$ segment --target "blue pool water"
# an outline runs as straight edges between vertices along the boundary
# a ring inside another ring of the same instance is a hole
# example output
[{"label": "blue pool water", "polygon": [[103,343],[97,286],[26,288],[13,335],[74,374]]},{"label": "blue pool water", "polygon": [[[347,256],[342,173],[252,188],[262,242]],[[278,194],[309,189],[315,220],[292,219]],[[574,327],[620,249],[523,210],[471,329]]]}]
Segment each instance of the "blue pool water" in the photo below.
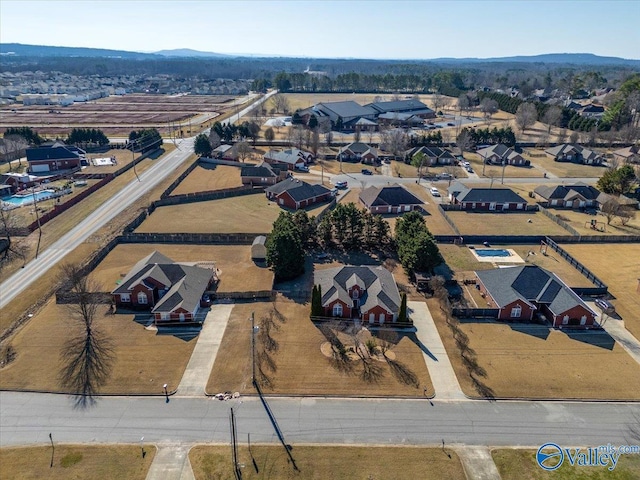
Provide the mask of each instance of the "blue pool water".
[{"label": "blue pool water", "polygon": [[[30,204],[32,204],[34,200],[34,195],[31,193],[24,193],[20,194],[2,198],[2,201],[8,203],[19,206]],[[40,201],[51,197],[55,192],[52,190],[43,190],[35,193],[36,200]]]},{"label": "blue pool water", "polygon": [[507,257],[511,256],[510,252],[504,249],[475,249],[475,253],[476,252],[478,256],[485,257],[492,257],[490,256],[499,257]]}]

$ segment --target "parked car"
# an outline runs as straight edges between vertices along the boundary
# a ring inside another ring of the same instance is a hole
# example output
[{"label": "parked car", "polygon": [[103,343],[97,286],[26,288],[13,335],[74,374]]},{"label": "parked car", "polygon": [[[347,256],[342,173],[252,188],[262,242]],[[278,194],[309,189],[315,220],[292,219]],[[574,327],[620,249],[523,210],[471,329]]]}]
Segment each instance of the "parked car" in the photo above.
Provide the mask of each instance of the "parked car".
[{"label": "parked car", "polygon": [[441,195],[438,189],[434,187],[431,187],[430,190],[431,195],[435,197],[441,197]]},{"label": "parked car", "polygon": [[346,181],[339,181],[335,183],[334,182],[334,186],[339,189],[346,189],[348,185],[348,182]]},{"label": "parked car", "polygon": [[296,164],[295,167],[298,170],[302,172],[309,172],[309,168],[305,165]]},{"label": "parked car", "polygon": [[468,166],[464,168],[466,169],[465,170],[469,173],[473,173],[473,169],[469,166]]},{"label": "parked car", "polygon": [[367,169],[362,169],[361,172],[363,175],[373,175],[373,172],[371,170]]},{"label": "parked car", "polygon": [[450,122],[446,124],[448,125],[446,126],[455,126],[455,124]]}]

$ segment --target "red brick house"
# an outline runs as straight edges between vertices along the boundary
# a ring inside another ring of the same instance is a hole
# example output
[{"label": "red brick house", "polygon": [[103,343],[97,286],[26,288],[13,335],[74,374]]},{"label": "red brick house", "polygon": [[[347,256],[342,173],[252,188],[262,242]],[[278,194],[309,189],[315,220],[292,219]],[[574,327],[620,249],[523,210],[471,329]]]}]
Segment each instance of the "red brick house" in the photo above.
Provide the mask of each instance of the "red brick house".
[{"label": "red brick house", "polygon": [[329,200],[332,196],[330,190],[322,185],[312,185],[298,179],[290,178],[264,189],[268,199],[275,202],[280,206],[296,210],[301,208],[305,208],[314,204]]},{"label": "red brick house", "polygon": [[471,188],[459,182],[455,182],[448,188],[449,198],[452,204],[457,205],[461,205],[462,210],[475,211],[522,211],[526,210],[527,203],[524,199],[508,188]]},{"label": "red brick house", "polygon": [[419,199],[400,185],[396,184],[395,185],[382,187],[372,186],[362,190],[359,196],[359,200],[371,213],[376,214],[398,213],[407,212],[420,208],[424,202]]},{"label": "red brick house", "polygon": [[347,161],[360,162],[369,164],[378,163],[378,153],[377,149],[362,142],[354,142],[340,148],[337,156],[340,161]]},{"label": "red brick house", "polygon": [[40,173],[63,170],[68,170],[80,167],[82,160],[85,160],[85,151],[74,146],[70,146],[66,145],[61,142],[57,142],[49,146],[42,146],[35,148],[26,148],[26,154],[30,173]]},{"label": "red brick house", "polygon": [[519,266],[475,272],[478,281],[477,285],[486,298],[490,308],[498,308],[498,320],[532,320],[537,312],[542,315],[556,328],[578,328],[587,329],[596,326],[595,320],[596,314],[582,301],[578,295],[557,276],[551,272],[534,265]]},{"label": "red brick house", "polygon": [[314,284],[319,285],[322,293],[322,306],[326,317],[352,318],[358,318],[364,323],[373,324],[396,323],[400,307],[401,299],[393,274],[381,266],[345,266],[316,271],[314,275]]},{"label": "red brick house", "polygon": [[163,322],[193,322],[200,308],[207,304],[203,299],[205,292],[210,290],[217,280],[216,269],[212,262],[200,263],[177,263],[156,251],[139,261],[124,278],[116,289],[112,291],[113,300],[117,307],[136,310],[150,310],[157,325]]}]

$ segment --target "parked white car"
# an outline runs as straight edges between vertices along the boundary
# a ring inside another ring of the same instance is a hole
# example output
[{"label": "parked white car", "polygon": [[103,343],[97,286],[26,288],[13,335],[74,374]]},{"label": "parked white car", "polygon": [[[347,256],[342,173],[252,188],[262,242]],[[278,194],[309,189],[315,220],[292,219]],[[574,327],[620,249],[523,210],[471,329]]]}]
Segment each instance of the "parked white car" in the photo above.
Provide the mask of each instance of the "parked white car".
[{"label": "parked white car", "polygon": [[441,195],[438,189],[434,187],[431,187],[430,190],[431,195],[435,197],[441,197]]}]

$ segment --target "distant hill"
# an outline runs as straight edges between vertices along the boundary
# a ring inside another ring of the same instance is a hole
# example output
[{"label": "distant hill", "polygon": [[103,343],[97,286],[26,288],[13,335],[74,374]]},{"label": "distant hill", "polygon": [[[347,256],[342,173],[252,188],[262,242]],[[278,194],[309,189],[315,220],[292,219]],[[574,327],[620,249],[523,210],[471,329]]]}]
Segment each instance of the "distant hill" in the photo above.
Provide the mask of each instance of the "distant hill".
[{"label": "distant hill", "polygon": [[184,48],[186,49],[180,49],[164,50],[153,52],[157,55],[168,57],[187,57],[210,58],[216,58],[231,57],[235,55],[230,55],[211,52],[207,52],[190,49]]},{"label": "distant hill", "polygon": [[494,57],[490,58],[442,58],[432,59],[431,61],[443,63],[494,63],[498,62],[511,63],[538,63],[591,65],[595,66],[610,65],[621,65],[640,66],[640,60],[600,56],[588,53],[553,53],[529,56]]},{"label": "distant hill", "polygon": [[37,57],[103,57],[114,58],[137,59],[144,59],[157,58],[155,54],[126,51],[93,48],[73,47],[30,45],[15,43],[0,43],[0,55],[24,56]]}]

